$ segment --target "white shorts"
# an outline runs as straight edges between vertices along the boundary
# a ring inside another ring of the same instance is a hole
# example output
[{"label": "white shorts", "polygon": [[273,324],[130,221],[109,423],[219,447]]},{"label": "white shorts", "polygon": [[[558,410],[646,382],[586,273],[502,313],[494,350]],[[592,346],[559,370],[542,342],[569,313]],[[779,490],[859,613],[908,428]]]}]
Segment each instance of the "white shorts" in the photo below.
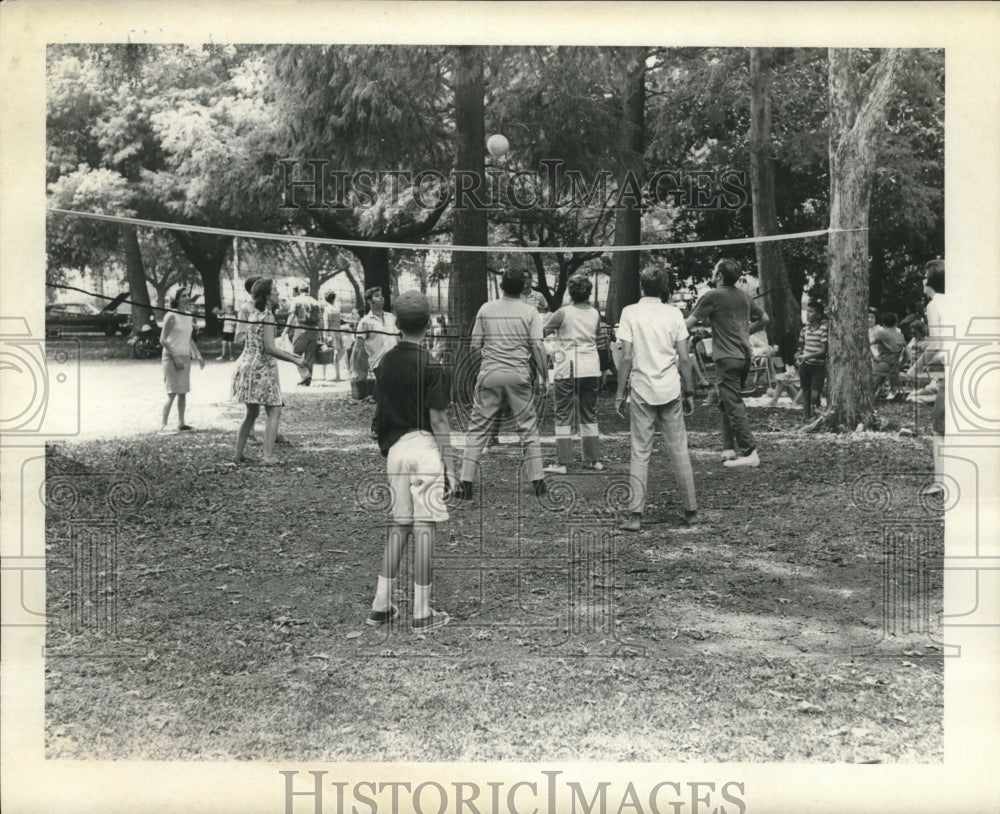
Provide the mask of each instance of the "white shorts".
[{"label": "white shorts", "polygon": [[446,486],[444,465],[433,434],[425,431],[413,431],[406,434],[389,449],[387,460],[387,471],[392,503],[391,509],[393,520],[400,524],[410,524],[414,522],[442,522],[448,520],[449,516],[444,499]]}]

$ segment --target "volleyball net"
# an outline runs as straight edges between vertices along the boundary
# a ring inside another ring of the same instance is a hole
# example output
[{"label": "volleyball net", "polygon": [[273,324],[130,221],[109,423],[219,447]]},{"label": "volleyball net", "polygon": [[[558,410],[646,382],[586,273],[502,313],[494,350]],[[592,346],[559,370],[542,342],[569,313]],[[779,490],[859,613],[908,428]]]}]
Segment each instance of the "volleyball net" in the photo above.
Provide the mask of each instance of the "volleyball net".
[{"label": "volleyball net", "polygon": [[[351,259],[360,252],[381,249],[390,252],[389,262],[397,283],[407,276],[412,287],[420,287],[430,298],[432,310],[446,314],[451,257],[458,252],[486,253],[488,270],[493,272],[493,297],[498,296],[496,277],[514,263],[536,276],[537,267],[532,258],[556,255],[583,255],[589,258],[576,268],[582,273],[604,272],[603,259],[618,253],[659,253],[698,249],[723,250],[765,243],[818,239],[839,232],[863,231],[830,228],[786,234],[714,240],[613,245],[467,245],[427,242],[401,242],[336,238],[314,235],[275,233],[197,225],[72,210],[48,208],[50,218],[136,227],[147,286],[156,290],[158,300],[165,300],[165,292],[178,286],[197,287],[202,282],[180,246],[169,235],[178,232],[189,245],[212,236],[230,242],[225,261],[220,266],[220,310],[236,312],[240,303],[250,299],[244,285],[249,278],[262,277],[285,282],[286,286],[305,281],[308,285],[335,291],[341,304],[350,297],[359,312],[363,307],[363,296],[367,285],[363,270]],[[51,282],[49,288],[76,292],[107,300],[115,298],[74,285]],[[138,303],[129,296],[121,304],[138,304],[160,314],[178,312],[163,303]],[[340,332],[353,334],[353,327],[343,327]],[[240,321],[235,312],[226,317]],[[203,314],[209,320],[215,315]]]}]

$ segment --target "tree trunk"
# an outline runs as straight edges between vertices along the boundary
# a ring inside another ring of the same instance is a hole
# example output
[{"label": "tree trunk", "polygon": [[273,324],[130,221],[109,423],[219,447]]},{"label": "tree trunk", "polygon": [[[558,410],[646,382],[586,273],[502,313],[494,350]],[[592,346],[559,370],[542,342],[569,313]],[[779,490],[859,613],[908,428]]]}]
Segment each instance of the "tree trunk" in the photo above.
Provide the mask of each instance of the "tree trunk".
[{"label": "tree trunk", "polygon": [[364,297],[363,290],[351,269],[348,267],[344,269],[345,275],[351,284],[355,294],[355,307],[359,314],[363,313],[364,307]]},{"label": "tree trunk", "polygon": [[[645,62],[648,51],[644,48],[627,49],[629,58],[625,77],[623,99],[623,115],[620,134],[621,141],[620,148],[621,159],[618,174],[618,190],[622,189],[629,172],[638,180],[641,175],[645,141],[644,113],[645,105]],[[612,324],[617,323],[622,308],[637,301],[640,295],[639,277],[640,252],[617,252],[613,254],[607,306],[608,321]],[[635,202],[626,199],[615,211],[614,245],[638,245],[641,240],[641,209]]]},{"label": "tree trunk", "polygon": [[214,313],[214,309],[222,307],[221,288],[221,271],[233,238],[229,236],[173,231],[174,236],[185,255],[199,273],[203,289],[205,317],[205,336],[217,336],[221,331],[221,323]]},{"label": "tree trunk", "polygon": [[[149,296],[138,237],[137,227],[123,223],[121,230],[124,247],[125,267],[130,290],[130,299],[132,303],[132,336],[138,335],[140,329],[148,323],[151,313]],[[163,315],[158,315],[161,322]]]},{"label": "tree trunk", "polygon": [[[750,48],[751,115],[750,130],[750,159],[754,233],[757,237],[779,234],[776,210],[770,91],[773,49]],[[770,318],[767,331],[770,344],[777,345],[784,362],[791,363],[794,357],[801,325],[801,307],[792,294],[779,242],[756,243],[756,254],[763,305]]]},{"label": "tree trunk", "polygon": [[363,291],[376,286],[381,288],[384,299],[384,310],[391,310],[392,292],[391,279],[389,269],[389,249],[384,247],[350,247],[351,251],[357,256],[362,265],[364,281],[364,286],[362,292],[362,307],[359,312],[363,311],[364,300]]},{"label": "tree trunk", "polygon": [[[484,145],[485,141],[484,98],[485,89],[483,48],[475,46],[462,46],[457,48],[454,79],[456,170],[470,172],[485,179]],[[486,252],[453,252],[449,291],[449,323],[461,339],[454,351],[455,370],[472,371],[472,366],[468,364],[468,341],[478,309],[488,300]],[[456,245],[487,246],[487,220],[485,208],[467,205],[453,210],[453,240]],[[453,380],[453,397],[462,404],[471,401],[473,381],[471,375],[458,375]]]},{"label": "tree trunk", "polygon": [[830,336],[828,391],[830,399],[830,410],[825,422],[829,428],[853,430],[858,424],[875,427],[873,381],[866,318],[869,295],[868,262],[868,216],[876,156],[887,104],[895,85],[901,56],[898,49],[888,49],[866,75],[861,75],[857,65],[858,53],[850,49],[831,49],[829,55],[830,143],[830,234],[828,239]]}]

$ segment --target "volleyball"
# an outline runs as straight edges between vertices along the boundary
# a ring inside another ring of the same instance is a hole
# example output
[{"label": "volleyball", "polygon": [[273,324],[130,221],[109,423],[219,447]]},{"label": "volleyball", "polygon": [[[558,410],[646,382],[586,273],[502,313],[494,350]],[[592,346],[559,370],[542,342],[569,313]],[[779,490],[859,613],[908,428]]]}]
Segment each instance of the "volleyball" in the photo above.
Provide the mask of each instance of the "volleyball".
[{"label": "volleyball", "polygon": [[508,151],[510,146],[507,138],[499,134],[493,134],[487,141],[487,149],[491,156],[498,157],[505,155]]}]

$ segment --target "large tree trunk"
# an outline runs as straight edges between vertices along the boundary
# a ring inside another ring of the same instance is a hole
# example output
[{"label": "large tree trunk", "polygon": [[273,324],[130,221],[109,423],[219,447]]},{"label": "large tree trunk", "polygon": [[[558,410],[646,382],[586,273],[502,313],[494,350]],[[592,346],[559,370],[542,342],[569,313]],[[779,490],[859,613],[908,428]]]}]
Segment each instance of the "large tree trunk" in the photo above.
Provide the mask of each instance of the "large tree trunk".
[{"label": "large tree trunk", "polygon": [[[385,247],[349,247],[361,262],[364,276],[364,290],[374,287],[381,288],[384,299],[384,310],[391,310],[392,292],[391,278],[389,268],[389,249]],[[363,311],[364,300],[362,291],[362,308],[358,310]]]},{"label": "large tree trunk", "polygon": [[[750,129],[750,160],[754,234],[759,237],[778,234],[775,194],[770,91],[773,49],[751,48],[750,53],[751,116]],[[770,318],[767,331],[770,343],[778,346],[782,357],[787,364],[793,360],[801,327],[801,308],[792,293],[783,259],[780,242],[756,243],[756,254],[763,305]]]},{"label": "large tree trunk", "polygon": [[858,53],[850,49],[831,49],[829,53],[830,141],[830,234],[828,239],[830,319],[829,392],[831,410],[825,422],[829,428],[853,430],[857,425],[874,426],[874,400],[870,350],[868,345],[866,310],[869,299],[868,258],[868,214],[877,151],[887,104],[895,85],[901,55],[899,49],[888,49],[865,75],[861,75],[857,65]]},{"label": "large tree trunk", "polygon": [[[462,46],[457,49],[454,80],[455,94],[456,156],[455,170],[474,173],[478,178],[485,178],[484,141],[484,97],[485,89],[483,49],[475,46]],[[462,339],[454,350],[455,371],[472,371],[468,362],[468,341],[478,309],[488,300],[486,252],[453,252],[449,291],[449,323]],[[487,246],[487,220],[485,208],[467,205],[453,210],[453,242],[458,245]],[[471,375],[459,375],[453,381],[453,397],[464,404],[471,400],[472,388]]]},{"label": "large tree trunk", "polygon": [[[618,172],[618,188],[622,190],[626,177],[631,173],[637,180],[641,178],[645,139],[644,113],[645,107],[645,62],[648,51],[644,48],[626,48],[628,59],[625,76],[623,99],[623,115],[620,134],[621,163]],[[607,319],[612,324],[617,323],[622,308],[637,301],[640,295],[639,279],[640,252],[614,252],[612,259],[612,268],[607,307]],[[628,200],[616,210],[614,245],[638,245],[641,241],[641,209],[633,201]]]},{"label": "large tree trunk", "polygon": [[[137,335],[142,327],[148,324],[151,313],[150,302],[145,273],[138,238],[137,227],[124,223],[121,227],[121,233],[124,246],[124,253],[126,272],[130,288],[130,299],[132,303],[132,336]],[[162,321],[162,313],[158,319]]]},{"label": "large tree trunk", "polygon": [[353,289],[355,296],[355,307],[359,314],[363,313],[364,307],[364,299],[363,290],[351,269],[348,267],[343,270]]},{"label": "large tree trunk", "polygon": [[233,238],[229,236],[173,231],[174,236],[185,255],[199,273],[203,287],[205,318],[205,335],[216,336],[221,332],[221,323],[214,314],[214,309],[222,307],[221,288],[221,271]]}]

